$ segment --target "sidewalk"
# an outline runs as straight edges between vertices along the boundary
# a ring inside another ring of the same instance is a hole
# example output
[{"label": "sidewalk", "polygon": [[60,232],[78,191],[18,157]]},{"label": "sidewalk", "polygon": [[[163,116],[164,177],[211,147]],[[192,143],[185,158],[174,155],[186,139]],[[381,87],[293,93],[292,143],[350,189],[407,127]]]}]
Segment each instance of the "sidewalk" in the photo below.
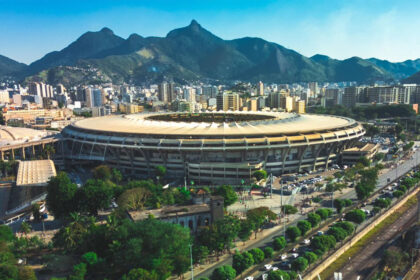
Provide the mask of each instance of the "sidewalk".
[{"label": "sidewalk", "polygon": [[[235,246],[232,251],[238,250],[239,251],[245,251],[252,248],[252,246],[271,235],[277,232],[280,236],[282,233],[282,225],[276,225],[270,229],[266,229],[258,233],[256,240],[252,234],[251,239],[244,243],[240,241],[235,242]],[[222,262],[228,260],[233,255],[229,254],[225,254],[219,257],[219,260],[212,263],[202,265],[194,267],[194,278],[197,275],[202,273],[217,266]],[[295,222],[300,215],[296,214],[290,216],[288,222],[286,223],[286,227],[291,224]],[[191,271],[187,271],[183,276],[184,279],[191,279]],[[172,277],[169,279],[178,279],[178,277]]]}]

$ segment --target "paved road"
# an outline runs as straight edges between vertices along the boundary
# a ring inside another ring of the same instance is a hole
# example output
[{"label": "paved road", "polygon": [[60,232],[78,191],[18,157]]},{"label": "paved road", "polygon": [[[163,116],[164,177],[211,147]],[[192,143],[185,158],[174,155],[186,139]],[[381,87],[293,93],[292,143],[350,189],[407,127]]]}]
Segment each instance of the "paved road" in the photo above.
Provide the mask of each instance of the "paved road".
[{"label": "paved road", "polygon": [[[397,168],[393,169],[389,169],[389,171],[379,176],[378,181],[377,188],[381,188],[385,186],[388,181],[388,177],[392,181],[394,180],[411,169],[418,163],[420,163],[420,150],[417,150],[411,157],[405,161],[397,165]],[[274,237],[279,236],[283,234],[283,226],[279,230],[263,238],[245,249],[247,250],[258,247],[263,247],[269,245],[272,241]],[[356,194],[354,188],[352,190],[337,197],[345,199],[344,198],[349,199],[356,198]],[[214,269],[214,267],[203,271],[196,274],[196,278],[205,277],[209,277]],[[232,261],[232,257],[230,257],[225,260],[220,262],[217,267],[225,265],[231,265]],[[295,220],[285,226],[294,225],[300,220],[304,219],[306,216],[296,216]]]},{"label": "paved road", "polygon": [[[414,205],[401,217],[392,224],[378,233],[364,249],[356,255],[351,258],[344,267],[340,270],[343,275],[343,279],[356,279],[359,275],[361,280],[366,279],[368,276],[378,264],[381,260],[383,251],[387,248],[387,244],[391,243],[391,241],[402,233],[404,229],[407,229],[416,222],[417,205]],[[334,279],[333,276],[328,279]]]}]

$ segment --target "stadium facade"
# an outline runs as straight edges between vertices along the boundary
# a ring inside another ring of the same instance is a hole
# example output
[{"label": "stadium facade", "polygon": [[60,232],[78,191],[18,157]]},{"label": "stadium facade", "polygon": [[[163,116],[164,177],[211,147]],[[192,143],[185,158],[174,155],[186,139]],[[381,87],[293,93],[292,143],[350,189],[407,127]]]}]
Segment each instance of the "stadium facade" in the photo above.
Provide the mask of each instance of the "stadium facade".
[{"label": "stadium facade", "polygon": [[88,161],[101,162],[120,169],[125,172],[142,177],[152,176],[157,165],[164,165],[167,169],[167,176],[175,178],[187,178],[201,184],[219,184],[224,183],[237,184],[243,180],[250,180],[256,170],[263,169],[275,175],[326,168],[337,161],[342,151],[355,145],[359,138],[366,133],[362,126],[352,119],[336,116],[271,112],[219,112],[190,114],[180,113],[165,113],[121,115],[85,119],[68,126],[62,131],[66,161],[73,164],[82,164]]}]

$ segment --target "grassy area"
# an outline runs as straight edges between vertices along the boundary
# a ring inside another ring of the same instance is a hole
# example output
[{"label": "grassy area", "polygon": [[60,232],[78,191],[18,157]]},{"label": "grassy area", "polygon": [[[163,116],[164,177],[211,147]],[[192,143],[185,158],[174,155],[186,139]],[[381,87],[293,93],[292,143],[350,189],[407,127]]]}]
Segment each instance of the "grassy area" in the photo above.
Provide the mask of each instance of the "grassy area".
[{"label": "grassy area", "polygon": [[365,235],[349,249],[345,252],[337,259],[326,269],[321,273],[321,279],[327,279],[332,276],[335,271],[338,271],[348,262],[349,258],[355,255],[361,251],[370,241],[374,237],[380,233],[383,229],[388,227],[401,217],[407,210],[417,203],[417,197],[415,196],[411,198],[403,205],[388,217],[371,230]]}]

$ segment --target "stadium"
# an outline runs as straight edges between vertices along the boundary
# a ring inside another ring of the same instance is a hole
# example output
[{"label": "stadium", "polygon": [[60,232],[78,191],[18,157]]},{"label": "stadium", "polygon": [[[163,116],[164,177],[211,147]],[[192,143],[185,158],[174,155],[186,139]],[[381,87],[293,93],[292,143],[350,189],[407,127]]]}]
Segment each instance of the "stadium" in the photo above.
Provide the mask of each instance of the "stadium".
[{"label": "stadium", "polygon": [[62,131],[66,162],[73,164],[82,164],[94,161],[116,167],[129,174],[140,177],[154,176],[155,166],[162,165],[167,168],[167,176],[174,178],[187,178],[201,184],[219,184],[223,183],[238,184],[243,180],[249,181],[256,170],[263,169],[274,175],[314,170],[320,168],[325,168],[338,161],[343,150],[354,146],[365,132],[362,125],[351,119],[337,116],[272,112],[211,112],[195,114],[185,113],[155,113],[124,115],[116,115],[80,120],[68,126]]}]

